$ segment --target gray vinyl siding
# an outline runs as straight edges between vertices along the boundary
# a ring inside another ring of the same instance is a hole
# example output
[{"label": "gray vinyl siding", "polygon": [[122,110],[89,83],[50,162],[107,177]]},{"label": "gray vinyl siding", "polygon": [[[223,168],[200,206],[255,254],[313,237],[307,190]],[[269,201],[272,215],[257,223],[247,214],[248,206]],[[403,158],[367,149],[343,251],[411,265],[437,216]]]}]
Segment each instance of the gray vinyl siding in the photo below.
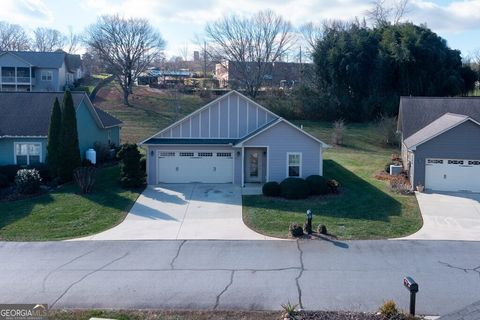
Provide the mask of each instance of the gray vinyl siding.
[{"label": "gray vinyl siding", "polygon": [[280,182],[287,177],[287,153],[294,152],[298,152],[302,153],[302,177],[305,178],[311,175],[323,174],[321,165],[322,163],[322,152],[320,143],[302,133],[284,122],[279,123],[244,143],[244,147],[255,146],[268,146],[268,181],[275,181]]},{"label": "gray vinyl siding", "polygon": [[[36,91],[63,91],[63,85],[61,86],[59,82],[60,81],[59,76],[59,70],[57,69],[56,69],[35,68],[31,71],[35,73],[35,85],[33,86],[33,90]],[[48,72],[46,71],[52,72],[52,80],[50,81],[42,81],[41,76],[42,72]]]},{"label": "gray vinyl siding", "polygon": [[220,99],[201,111],[193,114],[186,118],[176,125],[155,137],[159,138],[163,137],[182,138],[242,138],[271,121],[278,117],[262,108],[235,92]]},{"label": "gray vinyl siding", "polygon": [[418,146],[414,152],[414,173],[413,185],[414,187],[420,184],[425,186],[425,159],[429,158],[452,159],[480,159],[480,143],[478,137],[480,137],[480,126],[470,121],[466,121],[466,122]]},{"label": "gray vinyl siding", "polygon": [[[147,184],[158,184],[157,177],[157,151],[161,150],[168,151],[228,151],[232,151],[234,159],[234,171],[241,170],[241,168],[237,168],[237,158],[236,152],[234,150],[231,146],[185,146],[147,146]],[[236,176],[234,172],[234,180]],[[238,158],[242,158],[240,155]],[[153,150],[153,155],[151,154]]]}]

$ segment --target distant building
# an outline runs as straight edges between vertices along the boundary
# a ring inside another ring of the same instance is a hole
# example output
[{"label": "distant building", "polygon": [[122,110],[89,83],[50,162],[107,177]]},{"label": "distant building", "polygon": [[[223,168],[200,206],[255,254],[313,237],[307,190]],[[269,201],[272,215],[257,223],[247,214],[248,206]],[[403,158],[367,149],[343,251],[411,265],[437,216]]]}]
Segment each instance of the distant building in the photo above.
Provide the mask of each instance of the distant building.
[{"label": "distant building", "polygon": [[0,52],[0,91],[62,91],[67,87],[73,86],[75,82],[83,77],[83,70],[80,56],[66,53],[62,51],[52,52],[9,51]]},{"label": "distant building", "polygon": [[[306,72],[313,70],[313,64],[288,62],[268,62],[265,67],[267,71],[263,80],[263,86],[274,88],[292,88],[301,82]],[[215,64],[215,76],[219,83],[220,88],[230,87],[241,88],[244,81],[242,74],[238,68],[239,63],[234,63],[231,61],[224,61],[226,62]],[[243,62],[247,68],[251,68],[253,72],[258,65],[254,62]]]},{"label": "distant building", "polygon": [[195,51],[194,50],[193,61],[197,62],[200,61],[200,55],[199,51]]}]

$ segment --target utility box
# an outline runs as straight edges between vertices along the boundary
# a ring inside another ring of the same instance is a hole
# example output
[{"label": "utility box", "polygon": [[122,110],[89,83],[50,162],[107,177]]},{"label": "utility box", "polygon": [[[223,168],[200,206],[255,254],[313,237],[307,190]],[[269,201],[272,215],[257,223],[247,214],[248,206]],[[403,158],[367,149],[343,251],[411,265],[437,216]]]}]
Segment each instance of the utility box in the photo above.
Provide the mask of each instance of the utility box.
[{"label": "utility box", "polygon": [[403,168],[401,165],[390,165],[390,175],[398,175],[402,172]]}]

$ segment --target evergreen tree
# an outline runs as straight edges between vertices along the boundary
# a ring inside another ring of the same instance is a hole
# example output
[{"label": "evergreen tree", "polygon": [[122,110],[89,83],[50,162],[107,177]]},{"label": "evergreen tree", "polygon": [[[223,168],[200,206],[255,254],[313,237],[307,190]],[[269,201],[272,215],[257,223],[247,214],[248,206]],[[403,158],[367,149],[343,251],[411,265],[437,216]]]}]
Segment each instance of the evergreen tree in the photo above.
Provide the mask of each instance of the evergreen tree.
[{"label": "evergreen tree", "polygon": [[118,153],[118,158],[122,161],[120,162],[121,174],[121,183],[124,188],[133,188],[142,187],[145,183],[145,172],[141,168],[141,162],[140,164],[141,155],[136,144],[124,144]]},{"label": "evergreen tree", "polygon": [[79,149],[79,145],[77,127],[76,113],[71,92],[67,90],[64,95],[62,107],[62,132],[61,137],[62,141],[60,151],[60,157],[59,176],[63,182],[71,181],[73,177],[73,170],[76,168],[81,166],[81,158]]},{"label": "evergreen tree", "polygon": [[52,109],[50,122],[48,135],[47,154],[46,161],[50,171],[51,177],[57,177],[59,170],[59,162],[61,146],[62,138],[61,139],[62,129],[62,116],[61,111],[60,104],[57,98],[56,98]]}]

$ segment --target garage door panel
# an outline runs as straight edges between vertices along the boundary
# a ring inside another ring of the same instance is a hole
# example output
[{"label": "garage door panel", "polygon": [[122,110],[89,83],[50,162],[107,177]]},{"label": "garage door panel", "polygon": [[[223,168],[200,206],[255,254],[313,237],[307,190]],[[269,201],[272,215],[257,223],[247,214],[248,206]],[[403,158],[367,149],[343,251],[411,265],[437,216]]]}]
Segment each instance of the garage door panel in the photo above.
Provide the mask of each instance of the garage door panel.
[{"label": "garage door panel", "polygon": [[480,160],[448,159],[426,159],[425,170],[425,187],[428,189],[440,191],[461,191],[480,192]]},{"label": "garage door panel", "polygon": [[167,157],[163,150],[158,157],[158,182],[169,183],[188,183],[192,182],[213,183],[229,183],[233,182],[233,160],[231,151],[224,151],[220,152],[216,151],[189,151],[171,152]]}]

